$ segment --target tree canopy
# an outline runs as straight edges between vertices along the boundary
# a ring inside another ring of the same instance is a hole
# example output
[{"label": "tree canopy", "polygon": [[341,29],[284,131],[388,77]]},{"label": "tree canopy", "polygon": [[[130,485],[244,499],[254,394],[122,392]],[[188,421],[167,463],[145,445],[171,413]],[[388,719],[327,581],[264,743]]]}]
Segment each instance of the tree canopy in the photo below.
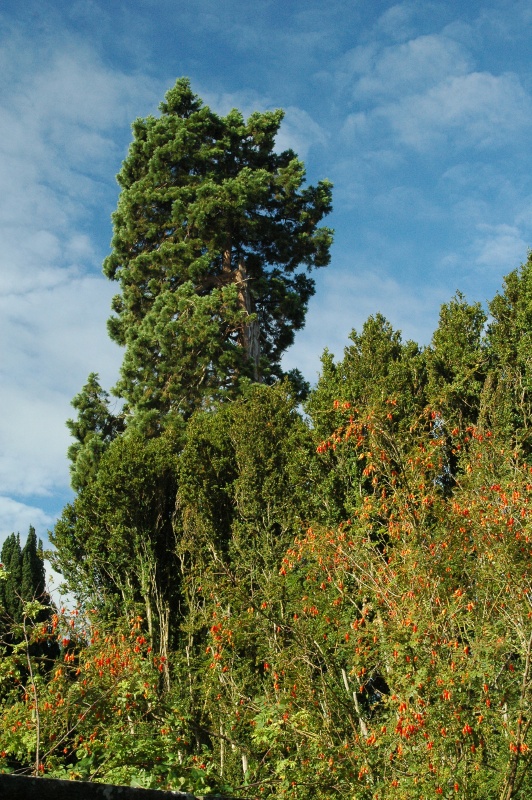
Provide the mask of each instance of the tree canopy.
[{"label": "tree canopy", "polygon": [[126,399],[131,413],[159,425],[162,414],[188,415],[195,407],[234,394],[243,378],[267,382],[281,374],[280,358],[293,341],[294,332],[303,327],[308,301],[315,289],[308,270],[328,265],[332,231],[318,224],[331,209],[331,184],[325,180],[314,186],[305,186],[305,167],[292,150],[277,153],[274,142],[284,114],[280,111],[253,113],[246,122],[237,109],[220,118],[191,91],[189,81],[181,78],[167,94],[158,118],[137,119],[133,126],[134,139],[118,176],[121,192],[114,220],[112,251],[104,263],[105,275],[120,283],[120,294],[115,297],[109,327],[110,336],[126,349],[117,393]]}]

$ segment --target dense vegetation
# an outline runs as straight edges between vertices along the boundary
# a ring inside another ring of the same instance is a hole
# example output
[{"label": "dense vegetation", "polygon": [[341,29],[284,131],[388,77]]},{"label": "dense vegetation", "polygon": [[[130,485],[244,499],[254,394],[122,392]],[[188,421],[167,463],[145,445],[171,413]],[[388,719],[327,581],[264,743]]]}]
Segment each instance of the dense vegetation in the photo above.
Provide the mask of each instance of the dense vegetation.
[{"label": "dense vegetation", "polygon": [[10,771],[256,798],[391,800],[438,797],[468,800],[507,800],[532,796],[532,258],[508,276],[486,312],[457,293],[441,310],[439,325],[428,347],[407,341],[378,313],[352,334],[341,360],[324,353],[320,380],[310,393],[299,375],[282,376],[280,357],[303,322],[313,285],[308,269],[327,265],[331,231],[317,226],[330,207],[330,184],[304,188],[304,168],[291,151],[277,155],[273,148],[281,113],[216,117],[181,80],[167,95],[160,117],[135,122],[133,144],[119,177],[122,188],[106,275],[121,282],[109,333],[126,348],[121,378],[114,392],[124,403],[115,414],[94,373],[73,403],[78,419],[70,421],[73,500],[53,530],[53,562],[80,603],[70,611],[53,607],[44,591],[42,554],[32,532],[24,549],[14,535],[4,545],[0,587],[2,626],[0,769]]}]

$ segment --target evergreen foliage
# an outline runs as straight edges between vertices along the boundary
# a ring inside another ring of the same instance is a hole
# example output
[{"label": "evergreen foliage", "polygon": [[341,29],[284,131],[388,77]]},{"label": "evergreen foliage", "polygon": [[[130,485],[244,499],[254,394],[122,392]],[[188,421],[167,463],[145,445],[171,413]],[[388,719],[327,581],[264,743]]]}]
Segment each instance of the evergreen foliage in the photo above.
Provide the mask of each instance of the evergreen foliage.
[{"label": "evergreen foliage", "polygon": [[[327,438],[332,428],[345,422],[345,416],[369,410],[387,415],[393,414],[394,423],[389,433],[396,447],[400,447],[410,428],[422,412],[427,402],[427,375],[426,356],[414,342],[403,342],[401,336],[380,313],[364,322],[361,334],[354,330],[350,335],[351,344],[345,348],[343,359],[335,363],[330,353],[325,352],[322,359],[322,371],[319,381],[306,406],[316,437]],[[327,467],[314,475],[313,493],[319,500],[313,517],[329,524],[337,524],[351,516],[371,482],[364,472],[367,466],[364,459],[339,443],[338,447],[323,454]]]},{"label": "evergreen foliage", "polygon": [[37,600],[44,603],[49,601],[45,586],[45,572],[42,542],[37,540],[35,529],[30,527],[25,545],[21,547],[19,534],[12,534],[6,538],[3,544],[0,557],[5,571],[5,579],[0,582],[0,612],[4,620],[8,623],[19,623],[22,618],[24,603],[28,601]]},{"label": "evergreen foliage", "polygon": [[486,424],[500,432],[528,457],[532,451],[532,368],[530,362],[532,335],[532,252],[527,261],[519,270],[515,270],[505,277],[503,292],[496,295],[489,305],[489,310],[492,317],[487,335],[492,363],[484,400]]},{"label": "evergreen foliage", "polygon": [[486,315],[480,303],[468,304],[462,294],[458,292],[450,302],[441,306],[439,325],[432,338],[432,344],[427,353],[428,383],[427,393],[432,405],[437,408],[449,429],[457,426],[462,430],[478,422],[481,402],[481,396],[488,372],[488,352],[484,337],[484,329],[487,319]]},{"label": "evergreen foliage", "polygon": [[176,490],[176,469],[175,444],[169,434],[153,439],[146,439],[134,431],[113,441],[101,457],[98,472],[92,481],[79,492],[73,503],[66,507],[50,538],[58,551],[52,555],[52,562],[63,574],[72,589],[89,604],[116,618],[121,615],[141,613],[146,618],[151,645],[163,654],[168,653],[170,620],[175,621],[179,608],[179,577],[176,558],[173,524]]},{"label": "evergreen foliage", "polygon": [[326,181],[305,188],[305,168],[292,151],[275,152],[275,140],[283,115],[281,111],[254,113],[246,122],[236,109],[221,119],[193,94],[187,79],[180,79],[160,106],[161,116],[137,120],[133,126],[134,140],[118,177],[121,193],[114,219],[113,251],[104,263],[104,274],[120,283],[121,293],[115,297],[109,327],[110,337],[126,348],[117,394],[125,398],[134,420],[148,431],[157,430],[166,414],[188,416],[197,407],[235,394],[243,377],[268,381],[280,375],[280,358],[304,323],[307,304],[314,291],[314,282],[300,267],[322,267],[328,263],[332,232],[318,224],[331,208],[331,185]]},{"label": "evergreen foliage", "polygon": [[76,491],[80,490],[96,475],[101,457],[111,442],[124,428],[123,417],[112,414],[109,407],[109,394],[100,386],[97,373],[91,373],[81,392],[70,403],[78,411],[77,420],[68,420],[66,424],[72,436],[76,441],[69,447],[68,456],[71,462],[71,478],[72,488]]},{"label": "evergreen foliage", "polygon": [[21,604],[20,593],[21,581],[22,577],[20,535],[13,533],[7,537],[2,547],[1,556],[1,560],[6,572],[6,579],[0,583],[0,599],[3,612],[8,618],[16,621],[20,621]]}]

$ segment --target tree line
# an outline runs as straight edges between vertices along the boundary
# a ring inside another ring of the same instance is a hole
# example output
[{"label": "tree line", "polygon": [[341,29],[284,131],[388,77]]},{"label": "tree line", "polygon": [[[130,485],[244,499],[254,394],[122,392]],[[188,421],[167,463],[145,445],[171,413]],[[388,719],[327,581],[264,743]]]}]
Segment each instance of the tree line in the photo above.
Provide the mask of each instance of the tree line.
[{"label": "tree line", "polygon": [[14,535],[3,545],[0,590],[2,644],[0,770],[255,798],[390,800],[404,798],[528,798],[531,792],[532,592],[530,503],[532,495],[532,259],[508,275],[487,310],[458,293],[443,305],[430,346],[405,340],[380,313],[352,332],[341,359],[324,352],[319,382],[312,390],[297,371],[284,375],[280,359],[301,327],[314,286],[311,270],[327,266],[333,231],[320,224],[331,209],[331,184],[306,185],[304,166],[292,151],[275,151],[282,112],[215,115],[181,78],[167,94],[159,116],[135,121],[131,147],[118,177],[121,190],[105,274],[119,285],[108,332],[125,350],[119,381],[109,395],[93,372],[73,402],[71,474],[75,495],[51,533],[53,564],[79,602],[73,610],[54,607],[44,589],[42,553],[32,532],[24,549]]}]

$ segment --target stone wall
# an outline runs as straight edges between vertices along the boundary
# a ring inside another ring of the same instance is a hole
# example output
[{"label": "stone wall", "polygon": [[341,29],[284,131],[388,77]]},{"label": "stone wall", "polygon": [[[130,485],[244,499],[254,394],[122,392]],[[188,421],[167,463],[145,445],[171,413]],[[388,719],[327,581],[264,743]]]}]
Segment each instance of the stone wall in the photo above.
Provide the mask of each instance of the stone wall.
[{"label": "stone wall", "polygon": [[[205,800],[188,793],[160,791],[156,790],[139,789],[123,786],[73,781],[66,781],[44,778],[38,778],[5,774],[0,774],[0,800]],[[218,795],[218,800],[229,800],[222,798]]]}]

